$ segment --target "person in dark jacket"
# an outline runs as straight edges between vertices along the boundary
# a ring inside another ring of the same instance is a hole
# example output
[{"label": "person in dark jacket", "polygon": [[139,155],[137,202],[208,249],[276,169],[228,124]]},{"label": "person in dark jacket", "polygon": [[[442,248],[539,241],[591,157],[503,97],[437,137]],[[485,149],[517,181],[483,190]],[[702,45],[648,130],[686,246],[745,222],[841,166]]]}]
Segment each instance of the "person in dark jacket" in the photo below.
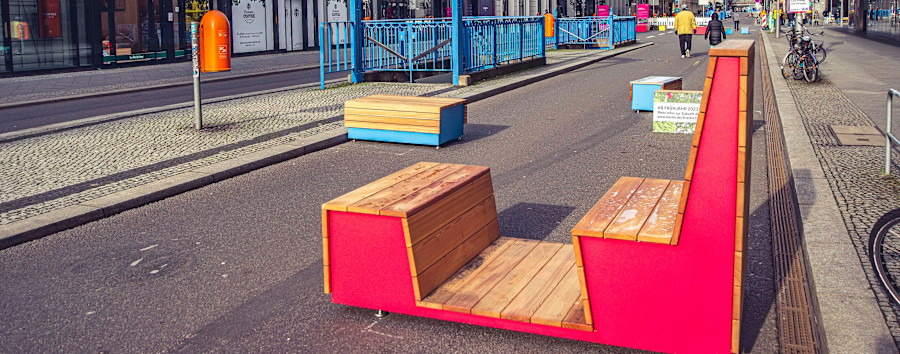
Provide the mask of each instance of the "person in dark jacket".
[{"label": "person in dark jacket", "polygon": [[718,18],[718,13],[712,13],[711,18],[707,25],[707,30],[704,36],[705,39],[709,39],[711,49],[720,43],[725,39],[725,29],[723,24]]}]

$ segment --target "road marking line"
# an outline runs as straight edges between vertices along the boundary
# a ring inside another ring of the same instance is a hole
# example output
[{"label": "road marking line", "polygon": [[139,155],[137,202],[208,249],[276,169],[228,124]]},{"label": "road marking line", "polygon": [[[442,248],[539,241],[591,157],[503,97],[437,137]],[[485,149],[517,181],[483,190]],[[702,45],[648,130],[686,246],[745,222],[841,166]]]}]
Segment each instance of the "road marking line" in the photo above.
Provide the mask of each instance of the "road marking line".
[{"label": "road marking line", "polygon": [[654,38],[655,36],[656,35],[652,35],[647,37],[645,37],[649,39],[650,38]]}]

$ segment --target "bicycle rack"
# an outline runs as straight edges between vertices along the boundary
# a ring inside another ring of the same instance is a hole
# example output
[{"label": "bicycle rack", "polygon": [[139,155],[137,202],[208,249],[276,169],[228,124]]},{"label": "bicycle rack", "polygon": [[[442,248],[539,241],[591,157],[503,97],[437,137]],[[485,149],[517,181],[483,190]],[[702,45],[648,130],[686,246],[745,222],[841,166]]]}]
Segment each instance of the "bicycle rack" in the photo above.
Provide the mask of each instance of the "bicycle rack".
[{"label": "bicycle rack", "polygon": [[894,96],[900,97],[900,92],[894,89],[889,89],[887,93],[886,112],[885,141],[885,167],[884,172],[886,175],[890,175],[891,159],[891,152],[892,144],[900,145],[900,140],[891,134],[892,114],[892,101]]}]

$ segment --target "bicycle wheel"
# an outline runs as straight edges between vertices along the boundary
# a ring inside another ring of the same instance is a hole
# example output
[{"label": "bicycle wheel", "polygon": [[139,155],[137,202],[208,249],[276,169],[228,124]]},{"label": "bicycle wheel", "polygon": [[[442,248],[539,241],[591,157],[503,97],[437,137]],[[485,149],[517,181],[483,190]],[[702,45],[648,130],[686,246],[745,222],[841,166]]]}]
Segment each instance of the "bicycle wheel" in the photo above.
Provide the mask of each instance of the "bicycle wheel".
[{"label": "bicycle wheel", "polygon": [[800,59],[800,63],[802,70],[802,74],[806,81],[810,83],[818,80],[818,69],[817,64],[814,58],[809,54],[804,54]]},{"label": "bicycle wheel", "polygon": [[793,61],[793,54],[792,52],[788,52],[785,56],[782,61],[781,68],[782,75],[784,79],[787,79],[792,75],[790,74],[792,70],[790,66]]},{"label": "bicycle wheel", "polygon": [[815,49],[815,53],[814,53],[817,60],[820,64],[825,60],[826,56],[826,51],[821,45],[817,45]]},{"label": "bicycle wheel", "polygon": [[900,293],[897,288],[895,282],[895,278],[900,276],[900,209],[896,209],[886,214],[879,219],[874,226],[870,234],[869,243],[869,258],[875,272],[880,281],[889,294],[896,303],[900,304]]}]

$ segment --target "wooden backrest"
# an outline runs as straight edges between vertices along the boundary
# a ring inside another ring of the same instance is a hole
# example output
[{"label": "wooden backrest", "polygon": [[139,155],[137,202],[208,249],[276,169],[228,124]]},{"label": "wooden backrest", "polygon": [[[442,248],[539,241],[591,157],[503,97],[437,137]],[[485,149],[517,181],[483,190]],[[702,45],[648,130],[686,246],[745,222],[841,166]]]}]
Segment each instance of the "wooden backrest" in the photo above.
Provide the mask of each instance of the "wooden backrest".
[{"label": "wooden backrest", "polygon": [[[421,162],[371,183],[324,204],[323,211],[329,210],[396,217],[401,218],[408,255],[411,274],[416,300],[424,298],[499,237],[499,228],[490,172],[487,167],[427,162]],[[328,224],[326,211],[323,215],[323,226]]]},{"label": "wooden backrest", "polygon": [[754,40],[726,40],[711,50],[699,116],[694,135],[682,196],[679,207],[673,244],[677,244],[678,239],[692,238],[692,242],[707,242],[720,243],[726,247],[733,242],[734,262],[734,298],[732,351],[737,351],[742,304],[741,300],[744,282],[748,225],[745,218],[749,215],[750,167],[753,101]]}]

